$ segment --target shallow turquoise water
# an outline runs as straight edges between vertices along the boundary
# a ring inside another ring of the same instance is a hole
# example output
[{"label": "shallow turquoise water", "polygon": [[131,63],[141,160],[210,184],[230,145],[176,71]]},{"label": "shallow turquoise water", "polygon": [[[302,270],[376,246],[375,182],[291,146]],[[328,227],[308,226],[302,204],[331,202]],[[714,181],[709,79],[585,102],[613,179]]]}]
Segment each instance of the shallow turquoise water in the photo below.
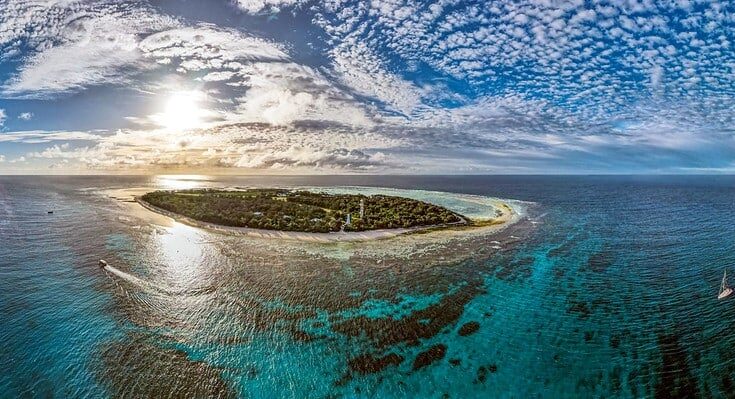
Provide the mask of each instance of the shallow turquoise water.
[{"label": "shallow turquoise water", "polygon": [[[4,397],[108,397],[177,396],[200,397],[636,397],[727,396],[733,392],[735,373],[735,302],[715,300],[722,270],[735,264],[735,177],[375,177],[177,179],[133,177],[105,178],[0,178],[0,355],[0,391]],[[448,191],[534,202],[525,221],[497,237],[450,249],[463,255],[439,266],[417,256],[380,263],[358,256],[328,259],[247,244],[238,237],[221,237],[185,226],[158,227],[139,222],[118,203],[95,193],[96,189],[131,187],[169,188],[190,185],[359,185]],[[95,264],[100,257],[108,260],[120,273],[103,273]],[[500,251],[489,249],[498,239]]]}]

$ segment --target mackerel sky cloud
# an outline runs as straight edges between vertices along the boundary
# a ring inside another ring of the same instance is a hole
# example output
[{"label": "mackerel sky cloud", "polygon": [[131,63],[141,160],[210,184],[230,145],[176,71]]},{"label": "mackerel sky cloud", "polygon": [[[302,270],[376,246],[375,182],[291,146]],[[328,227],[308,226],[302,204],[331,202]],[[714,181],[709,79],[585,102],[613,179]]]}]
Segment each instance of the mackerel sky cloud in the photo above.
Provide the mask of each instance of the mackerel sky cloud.
[{"label": "mackerel sky cloud", "polygon": [[189,171],[236,173],[367,172],[438,173],[682,173],[735,172],[735,2],[665,1],[565,2],[547,1],[343,1],[257,0],[192,2],[178,1],[36,1],[0,0],[0,156],[0,173],[178,172]]}]

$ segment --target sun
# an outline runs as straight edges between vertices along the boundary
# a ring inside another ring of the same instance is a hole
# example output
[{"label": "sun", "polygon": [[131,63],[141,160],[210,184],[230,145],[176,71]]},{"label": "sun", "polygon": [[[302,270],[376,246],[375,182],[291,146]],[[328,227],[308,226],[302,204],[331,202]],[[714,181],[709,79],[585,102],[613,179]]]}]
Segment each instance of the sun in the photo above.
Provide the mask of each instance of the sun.
[{"label": "sun", "polygon": [[158,123],[165,128],[169,130],[182,130],[193,129],[201,126],[203,122],[203,118],[205,111],[200,105],[203,96],[200,92],[193,91],[189,92],[178,92],[171,95],[167,101],[163,113],[159,114]]}]

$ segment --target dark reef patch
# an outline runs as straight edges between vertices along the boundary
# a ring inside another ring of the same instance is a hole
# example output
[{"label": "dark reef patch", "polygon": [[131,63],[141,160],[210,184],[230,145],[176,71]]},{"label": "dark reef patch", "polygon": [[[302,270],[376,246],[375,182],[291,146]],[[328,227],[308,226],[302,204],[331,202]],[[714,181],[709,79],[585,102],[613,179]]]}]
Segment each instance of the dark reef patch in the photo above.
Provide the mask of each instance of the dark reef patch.
[{"label": "dark reef patch", "polygon": [[335,332],[352,337],[359,337],[364,334],[367,338],[374,342],[377,347],[381,349],[403,343],[413,346],[418,345],[421,339],[427,339],[433,337],[439,333],[447,326],[457,321],[464,311],[465,305],[484,290],[479,283],[464,285],[453,293],[445,295],[440,302],[423,309],[416,311],[405,317],[399,319],[388,317],[378,319],[361,316],[335,323],[332,328]]},{"label": "dark reef patch", "polygon": [[443,344],[436,344],[431,347],[425,351],[419,353],[414,361],[413,366],[413,370],[417,370],[421,368],[425,367],[435,362],[444,358],[446,354],[447,346]]},{"label": "dark reef patch", "polygon": [[486,381],[487,377],[487,370],[485,366],[480,366],[477,371],[475,380],[472,382],[476,384],[479,383],[483,383]]},{"label": "dark reef patch", "polygon": [[450,365],[455,366],[455,367],[460,365],[461,364],[461,360],[457,358],[451,358],[453,359],[449,359],[449,361]]},{"label": "dark reef patch", "polygon": [[493,373],[497,372],[497,365],[493,364],[488,365],[484,365],[479,367],[476,373],[476,377],[473,383],[477,384],[481,383],[485,383],[488,373]]},{"label": "dark reef patch", "polygon": [[[349,370],[339,379],[333,383],[337,386],[343,386],[352,379],[355,373],[362,375],[372,374],[381,372],[386,368],[392,365],[396,366],[403,362],[404,357],[394,353],[390,353],[384,356],[378,357],[371,354],[363,354],[348,360],[348,366]],[[379,380],[383,380],[381,376]]]},{"label": "dark reef patch", "polygon": [[609,375],[610,382],[613,390],[616,394],[620,393],[622,387],[621,378],[622,369],[619,365],[615,365]]},{"label": "dark reef patch", "polygon": [[620,338],[618,335],[613,335],[610,339],[610,346],[615,349],[616,349],[619,347],[621,339]]},{"label": "dark reef patch", "polygon": [[671,334],[659,334],[658,339],[658,344],[661,355],[661,369],[658,375],[659,379],[655,387],[655,397],[659,399],[674,398],[693,398],[698,396],[698,381],[691,371],[689,366],[686,352],[679,342],[678,336]]},{"label": "dark reef patch", "polygon": [[381,357],[376,357],[370,354],[364,354],[356,357],[348,361],[348,365],[350,370],[364,375],[379,372],[392,365],[398,365],[405,359],[401,356],[395,353],[391,353]]},{"label": "dark reef patch", "polygon": [[291,333],[294,340],[302,342],[311,342],[318,338],[318,337],[315,336],[300,330],[292,330]]},{"label": "dark reef patch", "polygon": [[109,390],[113,397],[149,398],[160,397],[234,398],[237,396],[230,386],[222,379],[220,370],[203,362],[190,360],[185,352],[173,349],[162,348],[154,344],[149,343],[142,337],[129,337],[126,341],[113,343],[102,348],[101,361],[97,377]]},{"label": "dark reef patch", "polygon": [[591,255],[588,260],[587,268],[592,271],[597,273],[601,273],[607,270],[614,262],[614,254],[609,250],[604,250]]},{"label": "dark reef patch", "polygon": [[567,310],[567,313],[576,313],[581,319],[585,319],[589,317],[592,312],[589,306],[586,302],[580,301],[571,301],[571,303]]},{"label": "dark reef patch", "polygon": [[722,392],[726,393],[728,398],[730,398],[735,397],[735,384],[730,376],[724,374],[721,380],[721,386]]},{"label": "dark reef patch", "polygon": [[478,331],[480,327],[480,323],[476,321],[473,321],[463,324],[458,331],[459,336],[467,336],[473,334]]}]

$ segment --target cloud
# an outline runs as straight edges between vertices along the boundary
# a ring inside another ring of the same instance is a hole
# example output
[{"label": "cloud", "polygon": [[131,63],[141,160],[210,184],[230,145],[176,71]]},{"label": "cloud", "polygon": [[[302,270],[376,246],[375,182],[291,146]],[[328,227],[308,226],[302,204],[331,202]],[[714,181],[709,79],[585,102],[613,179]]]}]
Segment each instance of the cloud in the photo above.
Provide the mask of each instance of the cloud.
[{"label": "cloud", "polygon": [[[530,100],[542,99],[585,120],[594,119],[604,123],[611,112],[625,114],[652,96],[673,96],[694,103],[728,90],[735,60],[728,48],[735,37],[730,30],[709,30],[708,26],[730,26],[732,7],[710,4],[690,13],[687,19],[679,21],[677,4],[636,3],[635,7],[622,4],[601,5],[570,2],[560,5],[544,2],[494,2],[492,7],[481,7],[475,2],[452,3],[393,0],[389,1],[325,3],[316,9],[315,21],[331,39],[334,70],[345,77],[344,82],[358,91],[378,98],[405,114],[424,105],[437,105],[431,93],[417,91],[420,87],[405,80],[406,73],[421,66],[423,74],[442,79],[456,79],[473,87],[469,92],[477,97],[502,96],[512,93]],[[732,96],[728,96],[725,108],[735,106]],[[396,83],[383,84],[384,76],[391,76]],[[639,82],[650,79],[651,85],[642,88]],[[378,63],[372,59],[379,53]]]},{"label": "cloud", "polygon": [[[81,166],[91,169],[109,170],[137,168],[150,170],[191,167],[206,168],[237,168],[257,170],[275,169],[330,170],[382,170],[398,166],[385,156],[385,152],[403,145],[402,140],[390,138],[376,132],[362,132],[350,126],[321,122],[299,122],[294,124],[281,126],[264,123],[245,123],[220,126],[192,131],[183,136],[175,132],[164,131],[121,130],[111,134],[97,135],[91,141],[72,132],[46,133],[54,139],[51,145],[43,149],[25,154],[28,159],[50,160],[54,162],[69,160],[69,166]],[[38,140],[34,133],[14,133],[14,140]]]},{"label": "cloud", "polygon": [[3,96],[7,98],[46,98],[81,90],[87,87],[107,83],[118,84],[129,82],[129,75],[147,67],[141,61],[141,53],[138,48],[138,36],[178,24],[175,20],[160,15],[145,7],[134,5],[98,2],[81,3],[75,2],[54,2],[50,4],[31,2],[11,2],[3,12],[0,23],[3,29],[0,35],[0,46],[11,52],[24,46],[28,47],[30,54],[14,75],[0,87]]},{"label": "cloud", "polygon": [[26,155],[32,158],[67,158],[70,153],[66,151],[70,148],[69,142],[59,145],[58,144],[47,148],[41,152],[32,152]]},{"label": "cloud", "polygon": [[87,141],[98,141],[104,132],[61,131],[51,131],[35,130],[33,131],[22,131],[8,132],[0,134],[0,143],[5,142],[11,143],[28,144],[48,143],[55,141],[68,141],[72,140]]},{"label": "cloud", "polygon": [[33,118],[34,114],[30,112],[23,112],[18,115],[18,119],[26,121],[30,120]]},{"label": "cloud", "polygon": [[386,166],[381,153],[370,155],[358,150],[350,150],[343,148],[339,148],[327,151],[300,147],[291,147],[283,151],[277,152],[262,153],[255,155],[244,155],[235,161],[232,166],[253,169],[262,169],[266,168],[277,169],[290,169],[296,167],[303,167],[311,169],[335,169],[362,170],[377,169]]},{"label": "cloud", "polygon": [[3,126],[6,119],[7,119],[7,115],[5,109],[0,108],[0,127],[2,127]]},{"label": "cloud", "polygon": [[248,77],[244,96],[236,98],[237,107],[230,119],[241,122],[265,122],[277,125],[289,124],[302,120],[320,120],[352,125],[368,126],[372,124],[369,110],[348,94],[336,88],[318,72],[310,68],[290,63],[259,63],[243,69],[240,74]]},{"label": "cloud", "polygon": [[244,11],[252,14],[264,12],[279,12],[281,7],[291,7],[306,3],[306,0],[234,0],[237,7]]},{"label": "cloud", "polygon": [[285,61],[289,56],[278,46],[262,39],[248,36],[236,31],[218,28],[210,25],[193,26],[161,31],[147,36],[139,43],[138,47],[147,58],[151,58],[160,63],[169,64],[174,58],[178,61],[177,65],[182,72],[189,72],[209,69],[236,70],[244,63],[255,61]]},{"label": "cloud", "polygon": [[422,91],[397,75],[386,70],[379,58],[357,38],[353,37],[343,42],[331,51],[334,64],[334,71],[339,80],[358,94],[374,98],[385,104],[390,111],[398,112],[404,115],[411,115],[416,108],[421,104]]}]

